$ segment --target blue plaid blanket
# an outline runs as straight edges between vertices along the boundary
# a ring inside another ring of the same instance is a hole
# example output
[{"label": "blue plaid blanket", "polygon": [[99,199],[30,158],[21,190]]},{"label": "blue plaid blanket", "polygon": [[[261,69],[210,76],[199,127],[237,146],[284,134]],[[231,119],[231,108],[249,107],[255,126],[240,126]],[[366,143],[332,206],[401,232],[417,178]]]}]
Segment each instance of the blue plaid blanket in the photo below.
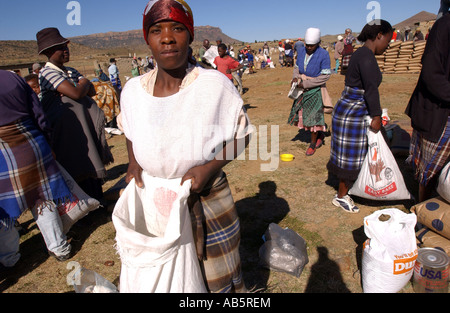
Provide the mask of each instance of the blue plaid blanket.
[{"label": "blue plaid blanket", "polygon": [[27,119],[5,126],[0,127],[0,227],[11,227],[23,212],[34,207],[39,201],[43,202],[48,201],[62,202],[72,198],[72,195],[64,180],[57,164],[52,155],[51,149],[42,133],[36,127],[34,123],[31,119]]}]

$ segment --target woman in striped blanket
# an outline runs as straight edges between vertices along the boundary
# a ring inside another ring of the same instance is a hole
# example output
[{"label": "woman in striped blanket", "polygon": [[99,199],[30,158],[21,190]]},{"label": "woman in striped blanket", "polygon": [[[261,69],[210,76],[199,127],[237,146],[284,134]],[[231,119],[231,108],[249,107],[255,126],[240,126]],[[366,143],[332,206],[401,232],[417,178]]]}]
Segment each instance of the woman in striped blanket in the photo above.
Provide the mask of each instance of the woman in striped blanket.
[{"label": "woman in striped blanket", "polygon": [[419,202],[425,201],[432,197],[441,171],[450,160],[450,58],[450,43],[448,39],[450,35],[450,15],[448,10],[450,1],[442,0],[441,4],[440,17],[436,22],[431,30],[422,61],[423,67],[418,83],[405,112],[411,119],[413,131],[410,149],[411,163],[415,176],[419,183]]},{"label": "woman in striped blanket", "polygon": [[367,124],[365,120],[368,115],[372,120],[370,128],[377,133],[382,128],[381,119],[382,112],[378,88],[382,81],[382,75],[374,55],[382,55],[387,48],[392,37],[393,31],[391,24],[383,20],[376,20],[364,27],[357,40],[366,43],[352,55],[345,81],[345,88],[340,99],[334,109],[332,121],[332,135],[330,160],[327,165],[328,171],[339,178],[339,184],[338,193],[331,203],[349,213],[358,213],[359,209],[348,194],[349,188],[357,179],[368,150],[367,135]]},{"label": "woman in striped blanket", "polygon": [[[247,291],[242,276],[239,251],[240,235],[240,224],[230,189],[222,168],[236,157],[248,143],[249,134],[248,130],[249,120],[244,108],[242,99],[231,81],[218,71],[203,69],[192,59],[190,45],[194,39],[194,26],[192,12],[187,3],[181,0],[151,0],[146,7],[144,15],[144,36],[158,64],[157,68],[142,76],[131,79],[122,91],[121,124],[126,136],[130,163],[127,174],[127,181],[135,180],[136,186],[144,188],[142,176],[167,180],[180,179],[182,184],[190,179],[192,183],[189,206],[194,224],[194,236],[199,264],[202,269],[207,290],[214,293],[239,292]],[[145,222],[157,224],[157,219]],[[235,152],[230,154],[229,148]]]},{"label": "woman in striped blanket", "polygon": [[0,118],[0,264],[6,267],[13,267],[20,258],[19,247],[19,234],[13,225],[25,210],[30,209],[43,236],[50,254],[60,260],[65,260],[70,256],[71,248],[62,229],[62,224],[57,207],[57,203],[64,203],[73,197],[64,180],[47,141],[50,136],[49,128],[40,103],[35,93],[23,79],[13,73],[0,70],[0,109],[2,114]]}]

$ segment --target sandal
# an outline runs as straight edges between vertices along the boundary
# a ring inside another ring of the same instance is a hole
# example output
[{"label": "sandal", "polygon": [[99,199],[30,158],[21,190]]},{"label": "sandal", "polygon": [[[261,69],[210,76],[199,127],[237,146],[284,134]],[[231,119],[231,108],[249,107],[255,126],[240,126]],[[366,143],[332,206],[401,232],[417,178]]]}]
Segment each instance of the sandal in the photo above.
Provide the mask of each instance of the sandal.
[{"label": "sandal", "polygon": [[332,202],[336,207],[340,207],[341,208],[345,211],[349,213],[356,214],[360,212],[359,208],[355,205],[353,201],[349,195],[347,195],[342,198],[338,198],[338,196],[336,195]]},{"label": "sandal", "polygon": [[313,145],[309,145],[311,146],[307,149],[306,154],[307,156],[311,156],[315,154],[316,150],[316,147]]}]

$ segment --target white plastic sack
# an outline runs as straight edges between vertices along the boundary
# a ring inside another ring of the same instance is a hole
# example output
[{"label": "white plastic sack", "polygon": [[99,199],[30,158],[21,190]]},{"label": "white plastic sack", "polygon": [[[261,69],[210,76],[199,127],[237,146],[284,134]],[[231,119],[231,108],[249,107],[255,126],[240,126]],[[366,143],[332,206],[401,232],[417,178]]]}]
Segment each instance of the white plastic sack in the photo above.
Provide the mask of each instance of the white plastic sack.
[{"label": "white plastic sack", "polygon": [[274,223],[271,223],[265,233],[265,242],[261,247],[259,251],[260,262],[263,267],[277,271],[285,272],[299,278],[305,266],[309,261],[307,250],[307,245],[304,239],[294,231],[288,228],[283,229],[278,225]]},{"label": "white plastic sack", "polygon": [[86,194],[65,169],[62,165],[57,162],[57,164],[64,179],[69,189],[73,195],[77,200],[77,202],[70,203],[63,206],[59,206],[58,208],[60,216],[63,226],[63,233],[67,234],[72,226],[79,220],[100,207],[100,202]]},{"label": "white plastic sack", "polygon": [[303,93],[303,89],[298,87],[298,83],[293,83],[289,92],[288,95],[289,98],[295,100],[299,98]]},{"label": "white plastic sack", "polygon": [[83,268],[81,268],[74,273],[73,277],[70,278],[70,282],[73,286],[76,293],[118,293],[116,286],[106,279],[94,271]]},{"label": "white plastic sack", "polygon": [[438,184],[437,191],[441,197],[445,199],[446,201],[450,203],[450,161],[444,168],[441,173]]},{"label": "white plastic sack", "polygon": [[122,264],[120,279],[120,293],[202,293],[206,292],[196,252],[187,200],[190,194],[191,181],[187,181],[184,185],[180,187],[181,179],[169,180],[151,177],[143,172],[144,189],[137,187],[133,179],[129,184],[118,201],[113,214],[113,222],[116,229],[116,245]]},{"label": "white plastic sack", "polygon": [[362,280],[364,293],[395,293],[400,291],[408,282],[412,278],[414,267],[418,254],[414,228],[418,219],[415,214],[407,214],[397,209],[384,209],[376,212],[364,219],[364,226],[365,234],[369,239],[364,243],[364,247],[362,261]]},{"label": "white plastic sack", "polygon": [[411,195],[406,187],[403,176],[389,147],[385,141],[381,132],[375,133],[369,129],[368,134],[368,139],[369,149],[358,178],[349,192],[349,194],[372,200],[407,200],[411,199]]}]

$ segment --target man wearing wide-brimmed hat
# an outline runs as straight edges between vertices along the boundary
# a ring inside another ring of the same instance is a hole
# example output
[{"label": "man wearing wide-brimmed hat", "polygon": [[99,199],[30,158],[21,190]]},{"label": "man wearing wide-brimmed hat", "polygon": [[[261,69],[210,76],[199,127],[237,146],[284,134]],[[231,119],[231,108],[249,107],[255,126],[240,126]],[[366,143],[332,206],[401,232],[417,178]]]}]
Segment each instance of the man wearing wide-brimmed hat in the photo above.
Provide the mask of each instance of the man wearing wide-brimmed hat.
[{"label": "man wearing wide-brimmed hat", "polygon": [[46,115],[53,129],[51,144],[57,160],[69,173],[86,193],[93,198],[100,200],[103,196],[101,180],[107,175],[104,165],[110,163],[113,159],[104,135],[104,126],[105,116],[103,112],[91,97],[96,94],[95,89],[91,82],[75,69],[64,65],[70,61],[70,52],[68,46],[69,40],[62,36],[57,28],[45,28],[37,33],[38,53],[47,56],[48,61],[40,72],[39,79],[42,95],[42,104]]},{"label": "man wearing wide-brimmed hat", "polygon": [[[70,62],[70,52],[68,46],[69,40],[61,36],[60,31],[56,28],[45,28],[37,33],[36,37],[38,45],[38,54],[47,56],[48,61],[44,68],[40,78],[41,88],[44,87],[43,94],[48,91],[53,91],[59,88],[62,89],[60,92],[76,100],[80,99],[88,95],[92,96],[95,95],[92,84],[86,79],[76,70],[72,68],[66,68],[64,64]],[[54,72],[52,76],[48,74]],[[65,79],[70,77],[70,80]]]},{"label": "man wearing wide-brimmed hat", "polygon": [[36,36],[38,44],[38,54],[40,55],[44,53],[44,51],[54,47],[66,44],[67,44],[71,41],[62,36],[57,28],[46,28],[38,32]]}]

